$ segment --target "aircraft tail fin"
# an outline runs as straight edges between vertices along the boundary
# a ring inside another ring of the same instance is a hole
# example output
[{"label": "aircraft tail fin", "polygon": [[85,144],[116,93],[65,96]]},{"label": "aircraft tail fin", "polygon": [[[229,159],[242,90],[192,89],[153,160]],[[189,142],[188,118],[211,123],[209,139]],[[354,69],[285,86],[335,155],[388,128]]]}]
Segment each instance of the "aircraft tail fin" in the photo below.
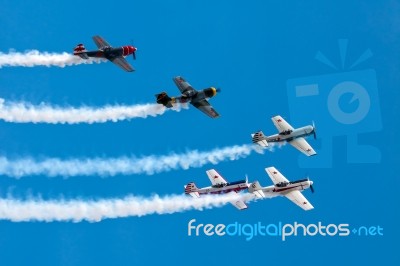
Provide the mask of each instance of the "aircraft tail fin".
[{"label": "aircraft tail fin", "polygon": [[267,137],[264,135],[262,131],[258,131],[253,134],[251,134],[253,143],[257,144],[263,147],[268,147],[268,143],[265,138]]},{"label": "aircraft tail fin", "polygon": [[190,195],[195,198],[199,198],[200,196],[198,192],[198,189],[194,182],[192,182],[188,183],[185,187],[184,185],[185,193],[186,194]]},{"label": "aircraft tail fin", "polygon": [[161,104],[168,108],[169,108],[173,107],[172,103],[176,100],[175,99],[168,96],[166,92],[162,92],[160,93],[155,95],[156,99],[156,102],[159,104]]},{"label": "aircraft tail fin", "polygon": [[83,59],[89,59],[89,58],[86,52],[87,52],[87,51],[84,46],[83,44],[78,44],[74,49],[74,50],[73,54],[79,56]]},{"label": "aircraft tail fin", "polygon": [[257,198],[264,198],[265,196],[265,195],[259,182],[258,181],[254,181],[256,182],[251,183],[248,190],[249,192],[254,194]]}]

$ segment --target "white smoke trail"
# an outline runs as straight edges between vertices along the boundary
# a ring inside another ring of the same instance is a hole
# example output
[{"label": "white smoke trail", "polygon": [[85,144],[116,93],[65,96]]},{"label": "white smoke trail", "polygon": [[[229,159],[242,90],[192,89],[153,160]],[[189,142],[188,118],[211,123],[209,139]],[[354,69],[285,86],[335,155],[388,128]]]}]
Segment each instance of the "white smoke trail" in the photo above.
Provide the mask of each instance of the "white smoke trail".
[{"label": "white smoke trail", "polygon": [[[8,102],[1,98],[0,99],[0,119],[7,122],[20,123],[49,123],[54,124],[103,123],[110,121],[115,122],[123,120],[127,120],[137,118],[145,118],[149,116],[155,116],[164,114],[168,109],[162,105],[158,104],[117,105],[112,106],[108,105],[101,107],[91,107],[83,106],[78,108],[72,107],[66,107],[54,106],[46,104],[33,105],[29,103],[21,102]],[[175,105],[171,110],[179,111],[183,108],[188,108],[184,105]]]},{"label": "white smoke trail", "polygon": [[89,60],[84,60],[79,57],[66,52],[61,53],[57,53],[41,52],[34,50],[27,51],[23,53],[10,50],[9,53],[4,53],[0,52],[0,68],[10,66],[32,67],[37,66],[45,66],[49,67],[53,66],[62,67],[74,65],[84,64],[88,64],[106,62],[107,60],[103,59],[93,58],[87,59]]},{"label": "white smoke trail", "polygon": [[187,169],[195,167],[200,167],[206,164],[217,164],[223,161],[230,160],[232,161],[247,157],[253,152],[263,153],[256,145],[236,145],[231,147],[219,148],[209,151],[202,151],[194,150],[179,154],[174,153],[167,155],[152,155],[139,158],[135,157],[103,158],[82,158],[70,159],[50,158],[39,160],[31,158],[26,158],[11,160],[4,156],[0,156],[0,174],[16,178],[27,176],[39,175],[43,175],[51,177],[60,176],[66,177],[81,176],[91,176],[96,175],[104,177],[108,176],[123,175],[144,174],[151,175],[157,173],[169,171],[177,169]]},{"label": "white smoke trail", "polygon": [[174,195],[162,197],[156,195],[150,198],[146,198],[131,196],[119,199],[85,200],[49,200],[35,199],[21,200],[10,198],[0,199],[0,220],[7,220],[16,222],[27,221],[42,221],[46,222],[61,221],[69,221],[78,222],[82,221],[97,222],[107,219],[113,218],[136,217],[153,214],[169,214],[191,210],[200,210],[223,206],[230,201],[239,199],[240,195],[226,195],[206,196],[195,199],[184,195]]}]

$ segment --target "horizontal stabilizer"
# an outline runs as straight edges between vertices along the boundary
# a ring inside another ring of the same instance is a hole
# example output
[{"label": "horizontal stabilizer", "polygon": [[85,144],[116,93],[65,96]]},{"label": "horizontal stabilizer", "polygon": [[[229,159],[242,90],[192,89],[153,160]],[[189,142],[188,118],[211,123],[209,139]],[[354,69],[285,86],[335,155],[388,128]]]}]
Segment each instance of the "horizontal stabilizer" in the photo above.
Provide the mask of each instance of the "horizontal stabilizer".
[{"label": "horizontal stabilizer", "polygon": [[78,56],[82,58],[83,59],[89,59],[89,58],[86,52],[87,52],[87,51],[84,46],[83,44],[79,44],[74,48],[74,52],[73,54]]},{"label": "horizontal stabilizer", "polygon": [[156,99],[156,102],[159,104],[161,104],[168,108],[172,108],[173,107],[172,103],[174,100],[174,98],[169,97],[166,92],[163,92],[155,95]]},{"label": "horizontal stabilizer", "polygon": [[198,192],[192,192],[188,194],[194,198],[200,198],[200,196]]},{"label": "horizontal stabilizer", "polygon": [[265,138],[265,136],[262,131],[258,131],[253,134],[251,134],[253,143],[257,144],[263,147],[268,147],[268,143]]},{"label": "horizontal stabilizer", "polygon": [[73,55],[76,55],[82,58],[83,59],[89,59],[89,57],[86,53],[82,52],[84,53],[77,53]]},{"label": "horizontal stabilizer", "polygon": [[254,181],[256,182],[251,183],[248,190],[249,192],[254,194],[257,198],[265,198],[265,195],[263,191],[261,186],[258,181]]},{"label": "horizontal stabilizer", "polygon": [[198,189],[194,182],[192,182],[188,183],[185,187],[184,185],[185,194],[189,194],[191,196],[195,198],[199,198],[200,196],[198,192]]}]

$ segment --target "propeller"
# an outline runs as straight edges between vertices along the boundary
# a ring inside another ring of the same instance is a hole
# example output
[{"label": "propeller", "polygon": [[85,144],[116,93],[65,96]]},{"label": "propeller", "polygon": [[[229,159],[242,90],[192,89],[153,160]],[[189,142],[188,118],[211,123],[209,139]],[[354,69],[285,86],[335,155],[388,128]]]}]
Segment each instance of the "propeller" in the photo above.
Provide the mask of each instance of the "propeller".
[{"label": "propeller", "polygon": [[221,89],[220,88],[216,88],[216,92],[220,93],[221,91]]},{"label": "propeller", "polygon": [[245,176],[246,184],[248,184],[248,175],[246,174]]},{"label": "propeller", "polygon": [[312,121],[313,133],[314,139],[316,139],[316,127],[314,121]]},{"label": "propeller", "polygon": [[314,183],[311,181],[310,180],[308,176],[307,179],[310,183],[311,182],[310,185],[310,189],[313,194],[315,191],[312,184]]},{"label": "propeller", "polygon": [[135,50],[133,51],[132,56],[135,61],[136,59],[136,54],[137,48],[134,46],[133,41],[131,38],[131,46],[134,47]]}]

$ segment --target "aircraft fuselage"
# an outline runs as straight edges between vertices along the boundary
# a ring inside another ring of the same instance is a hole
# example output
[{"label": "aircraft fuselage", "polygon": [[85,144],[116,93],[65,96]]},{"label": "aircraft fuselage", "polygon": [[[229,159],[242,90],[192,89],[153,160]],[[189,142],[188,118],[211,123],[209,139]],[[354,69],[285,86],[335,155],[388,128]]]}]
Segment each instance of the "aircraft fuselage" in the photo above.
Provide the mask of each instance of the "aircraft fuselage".
[{"label": "aircraft fuselage", "polygon": [[276,196],[283,195],[289,192],[297,190],[302,191],[309,188],[313,183],[313,182],[307,179],[301,179],[301,180],[290,182],[284,182],[269,186],[263,189],[264,194],[268,194],[268,196]]},{"label": "aircraft fuselage", "polygon": [[232,191],[237,192],[248,189],[248,184],[245,179],[241,181],[238,181],[225,184],[211,186],[198,189],[197,191],[200,195],[209,194],[223,194],[228,193]]},{"label": "aircraft fuselage", "polygon": [[309,136],[309,135],[313,134],[314,130],[313,126],[309,125],[307,126],[295,129],[293,131],[289,131],[283,132],[269,136],[265,137],[266,142],[275,142],[290,141],[297,138]]},{"label": "aircraft fuselage", "polygon": [[189,90],[182,93],[181,96],[176,97],[172,97],[171,100],[172,103],[193,103],[198,102],[202,100],[207,100],[211,98],[216,95],[217,91],[218,90],[213,87],[211,87],[206,89],[198,91],[194,90]]},{"label": "aircraft fuselage", "polygon": [[131,54],[134,52],[134,48],[131,46],[124,46],[115,48],[111,47],[106,47],[100,50],[90,51],[85,52],[89,58],[90,57],[105,58],[110,60],[116,57],[121,56],[126,56]]}]

